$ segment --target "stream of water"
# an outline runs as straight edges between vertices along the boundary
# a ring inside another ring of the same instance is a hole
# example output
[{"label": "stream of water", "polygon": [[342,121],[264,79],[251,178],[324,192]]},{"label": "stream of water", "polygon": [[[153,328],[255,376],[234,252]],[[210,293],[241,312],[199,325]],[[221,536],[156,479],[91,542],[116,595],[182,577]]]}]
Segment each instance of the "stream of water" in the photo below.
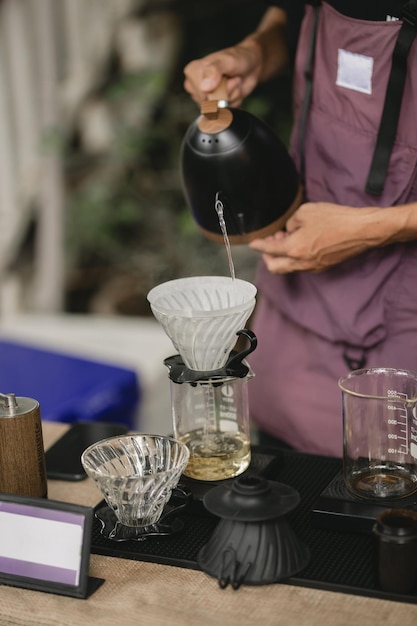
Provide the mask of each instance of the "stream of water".
[{"label": "stream of water", "polygon": [[228,260],[231,277],[234,285],[235,277],[235,270],[232,257],[231,250],[230,242],[228,237],[226,225],[224,217],[224,206],[222,202],[219,198],[219,192],[217,192],[215,199],[215,209],[218,215],[219,220],[219,224],[224,238]]}]

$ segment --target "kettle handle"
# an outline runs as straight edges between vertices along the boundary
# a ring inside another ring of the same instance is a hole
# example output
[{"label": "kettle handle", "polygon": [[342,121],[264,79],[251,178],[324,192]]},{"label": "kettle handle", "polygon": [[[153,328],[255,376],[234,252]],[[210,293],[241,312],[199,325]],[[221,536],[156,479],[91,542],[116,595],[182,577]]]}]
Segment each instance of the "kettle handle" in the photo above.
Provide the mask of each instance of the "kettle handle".
[{"label": "kettle handle", "polygon": [[[223,75],[219,84],[218,87],[208,94],[207,95],[207,99],[211,101],[215,100],[216,101],[220,101],[228,103],[228,97],[227,82],[229,77]],[[228,104],[224,105],[228,107]]]},{"label": "kettle handle", "polygon": [[225,108],[229,107],[227,86],[228,76],[222,76],[220,83],[214,90],[207,95],[207,99],[201,103],[201,107],[200,108],[202,115],[210,115],[217,114],[219,108]]}]

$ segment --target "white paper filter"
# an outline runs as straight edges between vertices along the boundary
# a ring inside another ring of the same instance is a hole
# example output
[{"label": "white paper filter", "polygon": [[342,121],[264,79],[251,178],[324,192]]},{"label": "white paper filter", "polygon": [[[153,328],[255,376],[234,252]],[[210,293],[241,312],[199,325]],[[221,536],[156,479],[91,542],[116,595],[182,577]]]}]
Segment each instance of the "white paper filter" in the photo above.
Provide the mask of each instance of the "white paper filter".
[{"label": "white paper filter", "polygon": [[200,276],[179,279],[166,282],[152,289],[147,296],[154,316],[162,325],[187,367],[194,370],[209,371],[223,367],[237,340],[236,331],[243,329],[255,306],[256,287],[247,281],[219,276]]}]

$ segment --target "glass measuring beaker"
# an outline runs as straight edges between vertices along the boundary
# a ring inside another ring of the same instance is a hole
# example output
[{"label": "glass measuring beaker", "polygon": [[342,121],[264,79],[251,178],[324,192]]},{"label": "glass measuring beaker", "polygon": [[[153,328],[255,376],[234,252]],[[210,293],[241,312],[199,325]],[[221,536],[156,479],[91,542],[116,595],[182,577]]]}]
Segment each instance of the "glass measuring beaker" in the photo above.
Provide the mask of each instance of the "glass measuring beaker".
[{"label": "glass measuring beaker", "polygon": [[408,496],[417,490],[417,372],[390,368],[370,368],[353,371],[339,380],[339,386],[342,391],[344,443],[343,452],[343,473],[347,488],[355,496],[372,499],[394,499]]},{"label": "glass measuring beaker", "polygon": [[172,412],[175,438],[185,443],[190,450],[190,458],[183,474],[192,478],[207,481],[215,481],[231,478],[239,475],[246,470],[250,463],[251,455],[247,382],[254,376],[250,370],[244,378],[227,377],[213,380],[202,380],[191,383],[179,383],[171,380],[171,390]]}]

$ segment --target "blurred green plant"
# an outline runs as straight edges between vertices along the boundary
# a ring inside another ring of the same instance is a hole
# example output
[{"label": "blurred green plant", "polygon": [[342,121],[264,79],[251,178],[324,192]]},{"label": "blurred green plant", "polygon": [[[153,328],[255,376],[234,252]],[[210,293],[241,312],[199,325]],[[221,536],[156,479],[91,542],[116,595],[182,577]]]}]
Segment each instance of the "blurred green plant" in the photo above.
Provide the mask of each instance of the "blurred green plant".
[{"label": "blurred green plant", "polygon": [[[110,279],[119,274],[140,275],[141,295],[142,300],[149,289],[158,282],[194,272],[202,273],[202,264],[208,265],[201,253],[201,247],[207,245],[198,231],[185,204],[178,169],[180,145],[191,115],[196,115],[195,106],[185,94],[172,92],[167,89],[166,79],[157,72],[122,77],[100,93],[110,110],[114,137],[110,150],[98,156],[88,156],[76,145],[69,149],[66,156],[67,202],[66,212],[67,220],[68,310],[79,310],[88,306],[88,299]],[[84,301],[70,297],[84,292]],[[219,249],[219,267],[223,263]],[[211,265],[217,265],[209,255]]]}]

